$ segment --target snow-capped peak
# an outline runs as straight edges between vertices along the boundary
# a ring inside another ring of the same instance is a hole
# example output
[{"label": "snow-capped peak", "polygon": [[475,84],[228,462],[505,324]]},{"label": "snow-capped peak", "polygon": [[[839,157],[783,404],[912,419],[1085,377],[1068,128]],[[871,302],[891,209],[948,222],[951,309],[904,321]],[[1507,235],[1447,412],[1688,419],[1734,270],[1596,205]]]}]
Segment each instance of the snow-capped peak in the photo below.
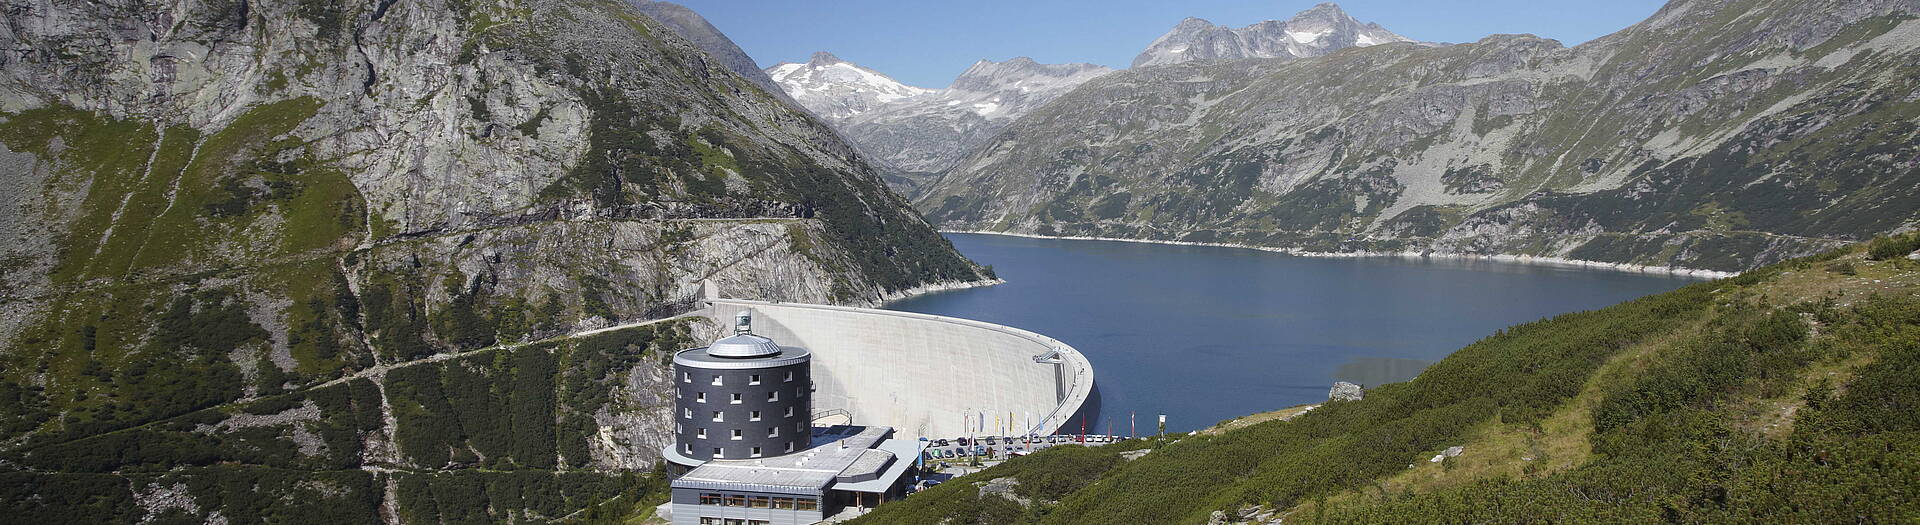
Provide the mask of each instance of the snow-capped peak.
[{"label": "snow-capped peak", "polygon": [[810,110],[830,119],[843,119],[869,111],[886,104],[933,93],[935,90],[906,85],[878,72],[844,60],[828,52],[815,52],[806,63],[782,63],[766,69],[768,76],[794,99]]},{"label": "snow-capped peak", "polygon": [[1240,28],[1222,27],[1198,18],[1185,18],[1169,32],[1156,40],[1133,61],[1133,67],[1170,64],[1199,60],[1216,60],[1246,58],[1295,58],[1317,56],[1346,48],[1412,41],[1378,26],[1356,20],[1334,3],[1322,3],[1285,21],[1271,20]]},{"label": "snow-capped peak", "polygon": [[1094,64],[1043,64],[1029,57],[1017,57],[1003,61],[978,60],[944,89],[934,90],[904,85],[879,73],[823,52],[814,54],[807,63],[783,63],[765,70],[794,100],[826,119],[863,150],[886,166],[907,171],[937,171],[954,161],[965,149],[979,143],[1015,119],[1087,81],[1113,70]]}]

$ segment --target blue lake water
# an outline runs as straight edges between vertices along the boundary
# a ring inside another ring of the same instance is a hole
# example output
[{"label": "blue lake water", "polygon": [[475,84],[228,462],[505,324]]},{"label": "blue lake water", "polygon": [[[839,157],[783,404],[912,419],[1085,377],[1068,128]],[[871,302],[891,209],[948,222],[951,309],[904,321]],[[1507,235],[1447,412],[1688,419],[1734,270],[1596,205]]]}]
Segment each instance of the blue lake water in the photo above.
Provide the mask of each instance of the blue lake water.
[{"label": "blue lake water", "polygon": [[950,234],[955,247],[973,260],[992,266],[1007,284],[926,295],[887,304],[888,309],[969,318],[1023,328],[1051,336],[1079,349],[1094,365],[1099,403],[1098,420],[1088,420],[1089,430],[1126,432],[1129,413],[1137,413],[1140,433],[1151,432],[1155,414],[1168,414],[1168,431],[1193,430],[1242,415],[1324,400],[1333,381],[1344,380],[1370,385],[1411,379],[1422,367],[1504,327],[1565,313],[1598,308],[1696,282],[1684,277],[1555,266],[1444,259],[1300,257],[1251,249]]}]

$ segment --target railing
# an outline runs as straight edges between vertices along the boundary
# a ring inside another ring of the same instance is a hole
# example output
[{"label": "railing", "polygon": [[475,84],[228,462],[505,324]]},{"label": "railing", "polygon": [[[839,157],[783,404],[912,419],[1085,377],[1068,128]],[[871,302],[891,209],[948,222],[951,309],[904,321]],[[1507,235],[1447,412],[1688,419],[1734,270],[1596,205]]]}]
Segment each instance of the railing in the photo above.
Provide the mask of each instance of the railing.
[{"label": "railing", "polygon": [[845,416],[850,423],[853,422],[853,416],[849,410],[836,408],[823,411],[815,411],[811,417],[811,421],[817,421],[831,417],[838,416]]}]

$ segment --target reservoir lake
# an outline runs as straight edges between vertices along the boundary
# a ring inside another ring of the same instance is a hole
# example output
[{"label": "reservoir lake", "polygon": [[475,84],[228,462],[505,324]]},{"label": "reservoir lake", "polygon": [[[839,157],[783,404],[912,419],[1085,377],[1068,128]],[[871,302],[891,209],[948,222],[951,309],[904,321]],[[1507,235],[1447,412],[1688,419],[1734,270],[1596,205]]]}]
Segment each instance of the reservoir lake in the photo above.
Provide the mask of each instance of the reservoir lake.
[{"label": "reservoir lake", "polygon": [[1684,286],[1700,279],[1673,275],[1463,259],[1371,257],[1341,258],[1304,257],[1253,249],[947,233],[960,252],[982,264],[991,265],[1006,284],[923,295],[889,303],[887,309],[974,319],[1032,330],[1074,346],[1092,362],[1096,378],[1097,414],[1086,420],[1088,431],[1127,434],[1129,414],[1137,414],[1138,433],[1152,433],[1157,413],[1168,415],[1168,431],[1186,432],[1244,415],[1325,400],[1332,383],[1343,380],[1370,386],[1413,379],[1424,366],[1502,328],[1570,312],[1595,309]]}]

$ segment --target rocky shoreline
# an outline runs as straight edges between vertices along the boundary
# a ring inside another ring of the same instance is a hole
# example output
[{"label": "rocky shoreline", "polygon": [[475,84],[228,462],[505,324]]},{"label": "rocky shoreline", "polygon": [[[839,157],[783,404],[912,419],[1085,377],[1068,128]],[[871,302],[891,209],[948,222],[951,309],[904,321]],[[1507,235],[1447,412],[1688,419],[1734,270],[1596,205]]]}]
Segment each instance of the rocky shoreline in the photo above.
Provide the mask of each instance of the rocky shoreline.
[{"label": "rocky shoreline", "polygon": [[1640,265],[1564,258],[1506,254],[1477,255],[1469,254],[1439,254],[1415,252],[1381,252],[1365,251],[1343,252],[1324,252],[1287,248],[1239,244],[1078,236],[1051,236],[1034,234],[967,230],[944,230],[940,233],[960,233],[1050,239],[1111,241],[1171,245],[1223,247],[1250,249],[1307,257],[1347,258],[1370,257],[1393,257],[1411,259],[1435,259],[1482,260],[1535,265],[1588,268],[1637,273],[1665,274],[1704,279],[1717,279],[1735,276],[1739,272],[1733,272],[1681,267]]},{"label": "rocky shoreline", "polygon": [[883,293],[876,300],[862,306],[876,308],[888,303],[928,294],[954,290],[991,286],[1007,283],[1004,279],[995,278],[971,281],[954,281],[926,284],[905,290],[900,291]]}]

